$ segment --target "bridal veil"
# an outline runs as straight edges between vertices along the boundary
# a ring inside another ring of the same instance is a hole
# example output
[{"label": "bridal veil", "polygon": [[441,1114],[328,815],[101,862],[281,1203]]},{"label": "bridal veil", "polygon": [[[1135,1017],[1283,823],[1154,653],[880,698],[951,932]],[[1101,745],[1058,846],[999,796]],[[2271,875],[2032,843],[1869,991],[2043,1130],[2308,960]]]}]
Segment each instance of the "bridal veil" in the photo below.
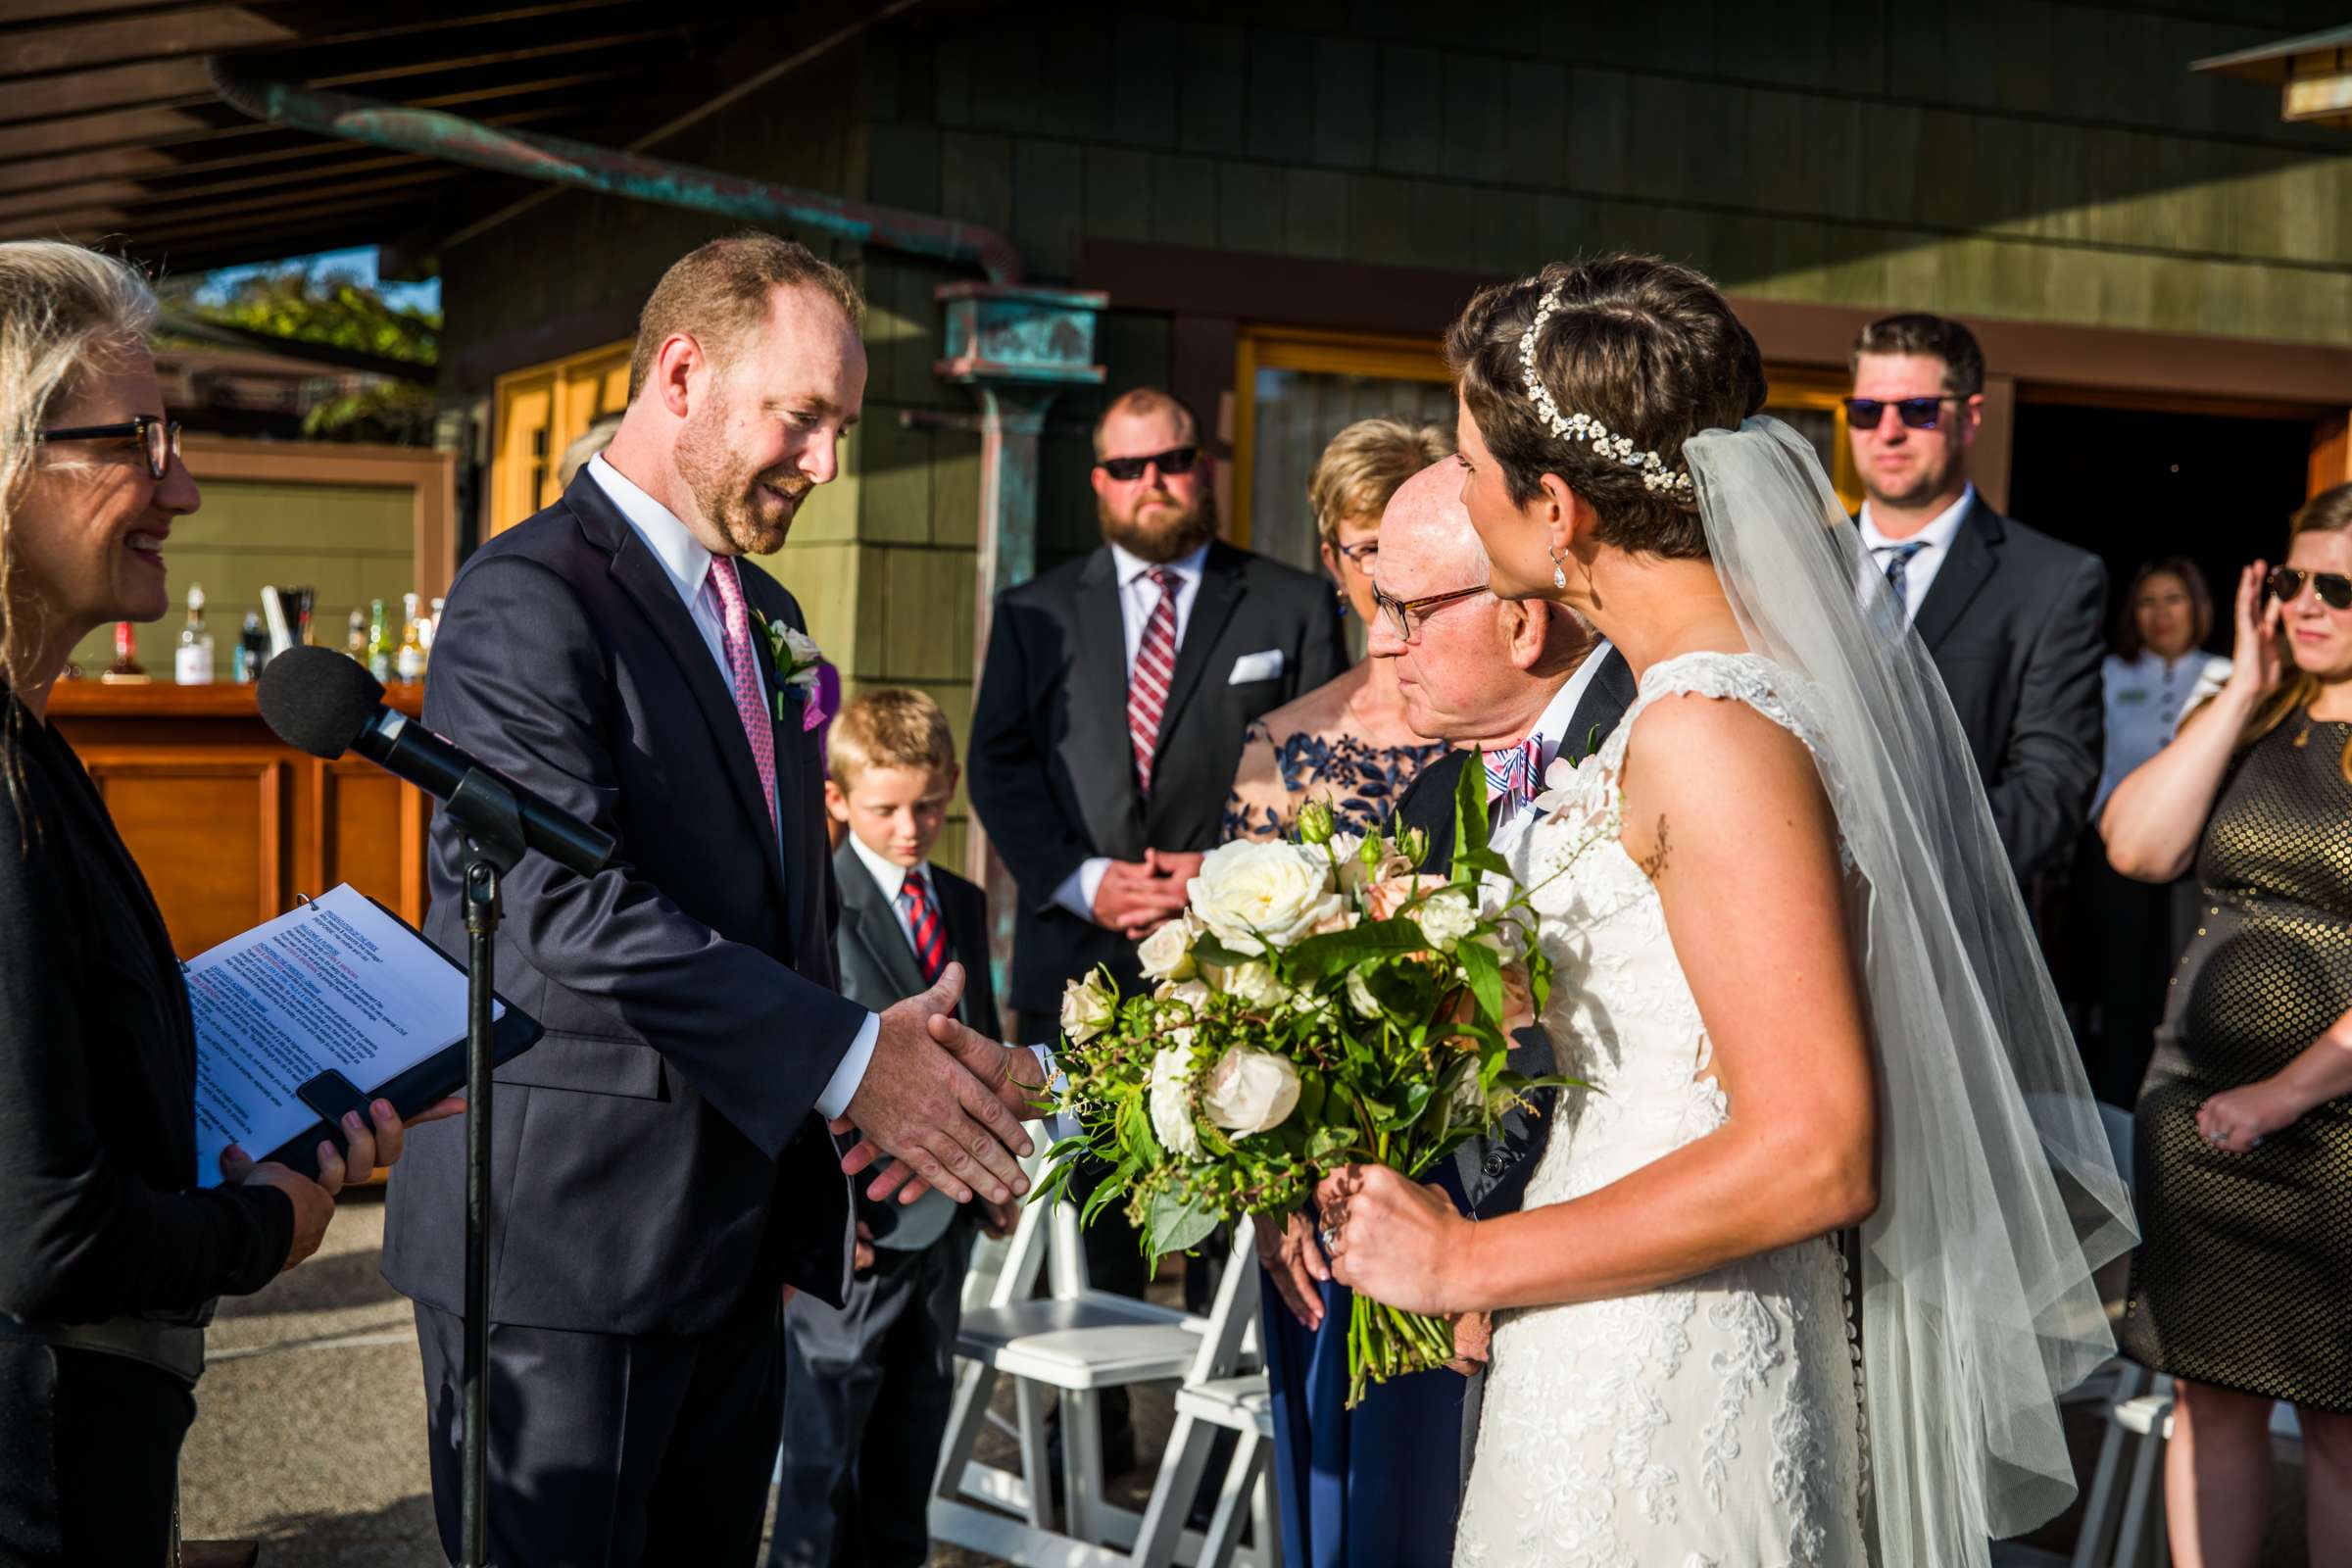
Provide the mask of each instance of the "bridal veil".
[{"label": "bridal veil", "polygon": [[1859,1302],[1872,1527],[1886,1567],[1986,1562],[1988,1539],[2025,1532],[2065,1508],[2075,1485],[2055,1399],[2114,1350],[2092,1270],[2133,1245],[2130,1205],[1960,726],[1927,653],[1864,553],[1809,444],[1776,419],[1696,434],[1683,446],[1714,564],[1751,648],[1808,681],[1827,736],[1821,763],[1841,830],[1867,886],[1857,912],[1864,985],[1878,1066],[1882,1201],[1860,1232]]}]

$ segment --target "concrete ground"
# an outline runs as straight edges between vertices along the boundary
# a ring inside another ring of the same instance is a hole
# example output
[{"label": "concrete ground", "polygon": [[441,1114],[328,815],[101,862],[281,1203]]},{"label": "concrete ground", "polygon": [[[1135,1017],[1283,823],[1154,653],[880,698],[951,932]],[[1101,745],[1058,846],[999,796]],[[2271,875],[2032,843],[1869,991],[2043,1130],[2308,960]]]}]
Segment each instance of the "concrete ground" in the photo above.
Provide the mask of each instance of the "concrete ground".
[{"label": "concrete ground", "polygon": [[[434,1524],[425,1455],[422,1376],[409,1304],[383,1282],[377,1270],[383,1216],[381,1188],[348,1194],[319,1254],[254,1297],[224,1302],[208,1341],[209,1367],[198,1391],[199,1413],[181,1459],[183,1529],[189,1539],[249,1539],[264,1542],[260,1568],[445,1568]],[[1172,1397],[1165,1390],[1144,1390],[1135,1403],[1143,1462],[1137,1474],[1108,1484],[1112,1499],[1140,1508],[1150,1488],[1152,1463],[1172,1422]],[[943,1545],[933,1555],[932,1568],[970,1568],[994,1560]],[[979,1451],[984,1460],[1012,1464],[1011,1445],[990,1434]]]},{"label": "concrete ground", "polygon": [[[409,1309],[376,1273],[383,1220],[380,1189],[349,1195],[319,1255],[253,1298],[224,1303],[210,1339],[211,1364],[198,1392],[199,1414],[182,1455],[183,1520],[189,1538],[243,1538],[263,1541],[262,1568],[441,1568],[424,1457],[421,1372]],[[1140,1473],[1110,1485],[1113,1497],[1139,1507],[1172,1416],[1167,1392],[1147,1389],[1137,1402]],[[2300,1472],[2280,1466],[2265,1568],[2304,1563]],[[2075,1537],[2071,1513],[2019,1545],[1996,1551],[1996,1568],[2032,1568],[2062,1561]],[[2095,1411],[2070,1412],[2069,1428],[2080,1473],[2086,1478],[2101,1434]],[[973,1568],[992,1559],[942,1546],[930,1568]],[[981,1456],[1010,1462],[1000,1439]]]}]

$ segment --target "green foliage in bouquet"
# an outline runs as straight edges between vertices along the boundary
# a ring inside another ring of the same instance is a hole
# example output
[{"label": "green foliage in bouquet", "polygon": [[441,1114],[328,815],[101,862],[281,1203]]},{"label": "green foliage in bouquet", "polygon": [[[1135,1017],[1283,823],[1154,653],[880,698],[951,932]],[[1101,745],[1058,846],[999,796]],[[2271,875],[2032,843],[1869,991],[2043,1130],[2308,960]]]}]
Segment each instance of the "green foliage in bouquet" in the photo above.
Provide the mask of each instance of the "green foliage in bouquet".
[{"label": "green foliage in bouquet", "polygon": [[[1524,1076],[1509,1064],[1513,1034],[1540,1016],[1551,979],[1528,899],[1489,845],[1483,767],[1463,768],[1450,875],[1425,875],[1426,835],[1340,834],[1319,803],[1301,809],[1297,842],[1234,842],[1209,853],[1191,890],[1189,909],[1143,944],[1149,994],[1120,997],[1106,971],[1072,983],[1063,997],[1060,1109],[1081,1130],[1053,1149],[1039,1200],[1063,1198],[1080,1159],[1091,1154],[1110,1169],[1085,1204],[1083,1221],[1121,1201],[1152,1255],[1195,1248],[1220,1223],[1248,1214],[1287,1214],[1304,1205],[1322,1175],[1347,1164],[1385,1164],[1418,1180],[1470,1137],[1488,1134],[1534,1090],[1571,1081]],[[1453,1350],[1449,1325],[1358,1299],[1349,1334],[1354,1385],[1446,1362]]]}]

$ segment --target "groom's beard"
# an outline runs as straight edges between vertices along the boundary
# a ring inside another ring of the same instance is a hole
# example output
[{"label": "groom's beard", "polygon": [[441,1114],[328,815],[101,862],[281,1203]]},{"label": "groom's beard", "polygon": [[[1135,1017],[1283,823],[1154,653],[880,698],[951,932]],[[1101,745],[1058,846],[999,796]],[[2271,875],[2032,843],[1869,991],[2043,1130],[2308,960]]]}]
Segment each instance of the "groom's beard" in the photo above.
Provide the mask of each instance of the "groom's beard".
[{"label": "groom's beard", "polygon": [[770,555],[784,544],[799,507],[813,486],[808,476],[791,470],[764,475],[728,448],[719,410],[708,405],[685,419],[674,451],[677,469],[700,510],[741,555]]}]

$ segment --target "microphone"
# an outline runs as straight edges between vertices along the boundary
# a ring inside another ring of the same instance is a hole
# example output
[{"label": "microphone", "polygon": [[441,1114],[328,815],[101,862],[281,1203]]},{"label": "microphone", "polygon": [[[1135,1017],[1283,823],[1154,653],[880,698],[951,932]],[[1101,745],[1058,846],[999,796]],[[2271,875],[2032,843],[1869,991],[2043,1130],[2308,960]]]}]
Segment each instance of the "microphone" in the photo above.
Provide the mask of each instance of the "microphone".
[{"label": "microphone", "polygon": [[350,750],[445,802],[458,792],[469,774],[477,774],[514,796],[526,847],[584,876],[596,874],[612,857],[614,840],[479,761],[459,747],[383,704],[384,688],[366,668],[339,651],[298,645],[269,662],[259,682],[258,703],[263,720],[284,743],[311,755],[333,760]]}]

